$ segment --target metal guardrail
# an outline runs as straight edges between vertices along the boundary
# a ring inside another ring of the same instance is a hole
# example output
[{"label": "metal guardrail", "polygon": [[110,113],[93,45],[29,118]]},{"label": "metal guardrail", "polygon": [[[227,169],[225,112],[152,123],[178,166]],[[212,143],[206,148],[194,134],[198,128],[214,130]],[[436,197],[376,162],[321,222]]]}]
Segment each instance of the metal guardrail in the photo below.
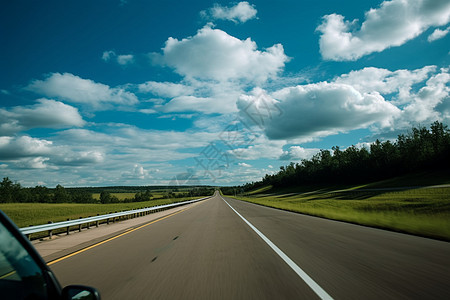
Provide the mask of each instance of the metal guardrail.
[{"label": "metal guardrail", "polygon": [[52,237],[53,231],[56,230],[65,228],[67,234],[70,234],[70,227],[78,226],[80,232],[82,228],[82,225],[87,224],[87,228],[89,228],[91,223],[95,222],[95,226],[98,227],[100,221],[106,220],[106,223],[109,224],[110,220],[114,222],[118,218],[122,217],[131,216],[137,217],[138,216],[145,215],[154,211],[164,210],[170,208],[184,205],[197,202],[211,197],[209,197],[192,200],[164,205],[157,206],[139,209],[113,213],[104,215],[100,215],[92,217],[84,218],[40,225],[26,227],[24,228],[20,228],[21,232],[29,238],[31,234],[48,231],[50,239]]}]

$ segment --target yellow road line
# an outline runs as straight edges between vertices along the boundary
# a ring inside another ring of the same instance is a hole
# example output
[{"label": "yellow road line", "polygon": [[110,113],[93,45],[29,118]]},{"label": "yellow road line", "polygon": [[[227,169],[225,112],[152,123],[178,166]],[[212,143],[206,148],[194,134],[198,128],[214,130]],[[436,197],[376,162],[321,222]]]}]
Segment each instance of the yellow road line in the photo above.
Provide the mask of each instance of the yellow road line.
[{"label": "yellow road line", "polygon": [[17,271],[12,271],[8,273],[1,276],[0,275],[0,280],[6,279],[6,278],[11,276],[15,274],[16,272]]},{"label": "yellow road line", "polygon": [[60,258],[47,263],[47,265],[51,265],[81,253],[113,240],[140,229],[170,217],[185,211],[195,206],[190,206],[192,207],[189,207],[179,211],[166,216],[151,222],[143,225],[136,228],[131,229],[123,233],[108,239],[75,252]]}]

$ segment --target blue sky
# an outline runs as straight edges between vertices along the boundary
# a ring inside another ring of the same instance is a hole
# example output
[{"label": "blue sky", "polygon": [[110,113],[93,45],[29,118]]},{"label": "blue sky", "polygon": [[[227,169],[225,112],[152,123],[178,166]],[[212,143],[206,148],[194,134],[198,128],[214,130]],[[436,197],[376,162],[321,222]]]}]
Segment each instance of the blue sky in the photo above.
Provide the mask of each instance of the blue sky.
[{"label": "blue sky", "polygon": [[236,2],[222,1],[25,1],[2,2],[0,13],[0,174],[26,186],[92,186],[193,184],[234,185],[259,180],[264,174],[276,172],[281,165],[308,159],[320,149],[345,148],[351,145],[363,147],[377,139],[391,139],[413,126],[422,125],[429,126],[435,119],[450,125],[449,74],[449,41],[450,2],[443,0],[336,1],[261,1]]}]

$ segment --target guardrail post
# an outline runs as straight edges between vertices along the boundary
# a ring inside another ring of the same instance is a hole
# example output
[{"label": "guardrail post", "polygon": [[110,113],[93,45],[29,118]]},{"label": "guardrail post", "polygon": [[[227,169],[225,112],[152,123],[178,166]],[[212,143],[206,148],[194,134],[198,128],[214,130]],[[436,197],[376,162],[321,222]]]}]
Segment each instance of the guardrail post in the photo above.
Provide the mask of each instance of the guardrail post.
[{"label": "guardrail post", "polygon": [[[80,233],[82,230],[82,224],[79,224],[79,229],[78,229]],[[82,219],[82,217],[78,218],[81,219]]]},{"label": "guardrail post", "polygon": [[[97,229],[99,226],[99,221],[97,219],[96,224]],[[99,214],[96,215],[99,216]]]},{"label": "guardrail post", "polygon": [[[49,239],[52,239],[52,235],[53,231],[51,230],[49,230]],[[49,220],[48,224],[52,224],[54,222],[50,221]]]},{"label": "guardrail post", "polygon": [[[87,222],[87,229],[90,229],[90,222]],[[89,218],[91,217],[90,215]]]},{"label": "guardrail post", "polygon": [[[27,239],[31,241],[31,234],[26,234]],[[27,226],[30,227],[34,225],[32,225]]]},{"label": "guardrail post", "polygon": [[[66,234],[69,235],[70,233],[70,226],[67,226],[66,230]],[[70,218],[68,218],[67,221],[70,221]]]}]

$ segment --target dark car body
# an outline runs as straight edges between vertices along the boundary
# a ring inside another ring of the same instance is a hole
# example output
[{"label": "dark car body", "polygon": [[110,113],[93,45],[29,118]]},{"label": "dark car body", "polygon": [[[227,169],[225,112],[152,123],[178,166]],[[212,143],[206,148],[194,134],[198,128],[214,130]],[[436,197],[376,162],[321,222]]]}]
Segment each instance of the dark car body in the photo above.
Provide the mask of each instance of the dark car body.
[{"label": "dark car body", "polygon": [[30,242],[20,231],[18,227],[0,210],[0,298],[5,300],[10,299],[38,300],[55,299],[100,299],[100,295],[96,289],[89,287],[77,285],[66,286],[63,290],[56,277]]}]

